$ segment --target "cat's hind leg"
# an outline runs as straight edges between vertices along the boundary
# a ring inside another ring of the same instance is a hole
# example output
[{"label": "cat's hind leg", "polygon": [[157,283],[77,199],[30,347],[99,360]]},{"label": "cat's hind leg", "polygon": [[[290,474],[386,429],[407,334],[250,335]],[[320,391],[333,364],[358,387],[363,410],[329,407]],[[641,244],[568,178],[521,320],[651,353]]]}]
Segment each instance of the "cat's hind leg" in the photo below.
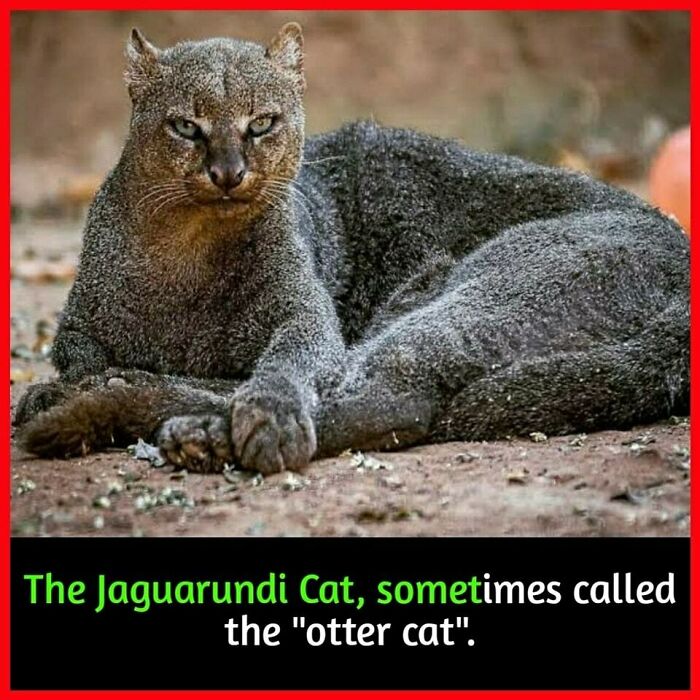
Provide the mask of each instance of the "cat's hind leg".
[{"label": "cat's hind leg", "polygon": [[317,419],[320,456],[350,447],[388,449],[436,440],[469,439],[541,430],[560,433],[659,418],[683,402],[688,380],[688,248],[686,236],[673,224],[652,211],[641,209],[580,214],[513,227],[467,257],[446,282],[442,293],[420,308],[414,309],[353,349],[347,378],[335,393],[323,400]]},{"label": "cat's hind leg", "polygon": [[436,441],[493,439],[540,432],[550,435],[585,432],[613,427],[621,428],[678,414],[687,414],[689,407],[689,378],[688,305],[680,301],[671,305],[635,337],[612,344],[601,343],[586,349],[527,358],[469,384],[453,398],[431,430],[431,439]]}]

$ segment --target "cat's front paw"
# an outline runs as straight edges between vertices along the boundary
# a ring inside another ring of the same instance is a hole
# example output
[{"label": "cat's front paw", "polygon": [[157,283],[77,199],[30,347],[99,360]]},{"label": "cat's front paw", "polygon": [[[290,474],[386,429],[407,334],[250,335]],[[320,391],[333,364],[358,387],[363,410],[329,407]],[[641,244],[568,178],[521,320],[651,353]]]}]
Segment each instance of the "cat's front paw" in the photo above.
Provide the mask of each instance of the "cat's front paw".
[{"label": "cat's front paw", "polygon": [[16,409],[13,421],[13,425],[16,427],[22,426],[37,415],[60,403],[67,398],[70,392],[69,386],[60,381],[49,381],[51,382],[40,383],[29,386],[23,395]]},{"label": "cat's front paw", "polygon": [[206,473],[220,472],[233,461],[228,421],[221,415],[200,415],[198,416],[176,416],[165,421],[157,431],[156,441],[166,459],[177,467],[184,467],[193,472]]},{"label": "cat's front paw", "polygon": [[267,475],[287,470],[300,471],[308,465],[316,450],[316,437],[312,419],[295,389],[291,386],[277,387],[273,384],[269,388],[254,385],[242,387],[233,398],[231,416],[231,433],[236,459],[243,469],[256,470]]}]

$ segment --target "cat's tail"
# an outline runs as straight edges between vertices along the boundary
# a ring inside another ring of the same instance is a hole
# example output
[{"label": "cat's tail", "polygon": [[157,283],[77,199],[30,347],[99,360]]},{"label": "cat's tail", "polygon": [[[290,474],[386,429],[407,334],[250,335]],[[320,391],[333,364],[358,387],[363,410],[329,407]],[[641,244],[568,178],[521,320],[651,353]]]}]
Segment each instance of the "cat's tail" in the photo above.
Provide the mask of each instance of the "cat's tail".
[{"label": "cat's tail", "polygon": [[330,456],[348,448],[380,450],[391,450],[427,442],[488,440],[540,432],[553,435],[613,428],[623,428],[668,417],[673,414],[686,415],[689,409],[689,309],[686,297],[680,296],[649,321],[644,329],[633,336],[592,345],[584,350],[550,353],[518,359],[505,367],[468,382],[451,397],[433,396],[431,400],[418,394],[393,395],[388,391],[389,379],[374,378],[367,384],[323,404],[317,418],[318,456]]},{"label": "cat's tail", "polygon": [[17,439],[19,446],[26,451],[41,457],[64,458],[80,456],[112,446],[124,446],[140,438],[149,441],[162,421],[174,415],[200,413],[224,413],[227,405],[226,398],[209,391],[164,385],[160,386],[108,386],[73,395],[65,401],[39,414],[19,429]]},{"label": "cat's tail", "polygon": [[390,451],[429,441],[429,432],[434,412],[434,404],[416,395],[406,394],[394,394],[387,387],[370,383],[359,391],[341,395],[325,402],[321,406],[316,417],[316,429],[318,444],[315,459],[334,456],[348,449]]},{"label": "cat's tail", "polygon": [[525,359],[468,385],[455,396],[432,432],[432,439],[437,441],[491,439],[512,435],[526,435],[535,431],[553,435],[613,428],[623,429],[630,426],[688,413],[690,392],[689,311],[687,300],[678,299],[650,321],[644,330],[632,337],[616,342],[593,345],[588,349]]}]

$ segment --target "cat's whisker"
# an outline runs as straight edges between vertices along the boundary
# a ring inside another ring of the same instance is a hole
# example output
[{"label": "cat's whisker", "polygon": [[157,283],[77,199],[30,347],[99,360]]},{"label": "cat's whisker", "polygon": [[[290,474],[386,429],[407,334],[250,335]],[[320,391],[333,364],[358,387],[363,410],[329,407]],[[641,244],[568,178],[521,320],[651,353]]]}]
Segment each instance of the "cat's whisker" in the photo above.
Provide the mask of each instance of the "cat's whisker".
[{"label": "cat's whisker", "polygon": [[290,191],[299,195],[305,200],[309,201],[307,196],[299,187],[295,182],[289,179],[272,176],[265,180],[266,185],[267,184],[281,188],[285,191]]},{"label": "cat's whisker", "polygon": [[288,187],[289,181],[278,178],[268,178],[263,181],[263,188],[273,188],[279,191],[288,191]]},{"label": "cat's whisker", "polygon": [[301,161],[301,165],[312,165],[334,160],[345,160],[346,156],[330,156],[310,161],[304,160]]},{"label": "cat's whisker", "polygon": [[276,203],[283,204],[287,202],[287,201],[281,192],[272,188],[268,187],[263,190],[263,192],[268,198],[272,198]]},{"label": "cat's whisker", "polygon": [[269,190],[279,195],[287,195],[295,202],[304,209],[309,217],[311,217],[310,207],[311,203],[307,196],[291,181],[280,178],[271,178],[265,182]]},{"label": "cat's whisker", "polygon": [[145,197],[149,196],[152,192],[156,192],[165,189],[176,187],[181,187],[184,183],[180,178],[175,179],[160,183],[156,183],[147,187],[144,196]]},{"label": "cat's whisker", "polygon": [[290,201],[305,209],[310,216],[310,211],[307,205],[308,201],[299,193],[289,189],[282,190],[273,188],[269,188],[268,191],[274,193],[279,197],[286,201]]},{"label": "cat's whisker", "polygon": [[268,191],[274,193],[283,200],[288,197],[290,199],[298,203],[308,209],[306,206],[305,200],[302,194],[290,188],[284,187],[276,187],[272,184],[268,186]]},{"label": "cat's whisker", "polygon": [[151,193],[148,198],[142,198],[142,203],[151,205],[158,201],[160,198],[169,196],[169,195],[181,192],[184,190],[180,187],[175,188],[162,189]]},{"label": "cat's whisker", "polygon": [[277,202],[267,193],[261,190],[260,195],[260,196],[266,204],[267,203],[270,207],[275,208],[276,208]]},{"label": "cat's whisker", "polygon": [[178,190],[170,191],[164,193],[160,193],[157,197],[148,203],[149,207],[153,210],[153,208],[158,206],[163,200],[168,200],[170,197],[182,195],[186,195],[187,193],[179,188]]},{"label": "cat's whisker", "polygon": [[174,205],[187,201],[188,197],[187,195],[182,195],[162,203],[155,209],[151,215],[154,218],[160,210],[166,211],[170,209],[174,208]]},{"label": "cat's whisker", "polygon": [[160,183],[150,187],[147,191],[137,202],[135,206],[135,209],[139,210],[148,200],[158,195],[168,192],[173,192],[184,188],[184,184],[179,180],[175,180],[164,183]]},{"label": "cat's whisker", "polygon": [[173,195],[170,199],[166,199],[163,203],[162,201],[152,212],[150,216],[155,217],[157,213],[165,207],[172,208],[172,206],[178,203],[186,201],[189,197],[189,193],[186,192],[182,193]]},{"label": "cat's whisker", "polygon": [[279,191],[264,187],[260,191],[261,198],[273,208],[279,208],[288,204],[288,200],[283,197]]}]

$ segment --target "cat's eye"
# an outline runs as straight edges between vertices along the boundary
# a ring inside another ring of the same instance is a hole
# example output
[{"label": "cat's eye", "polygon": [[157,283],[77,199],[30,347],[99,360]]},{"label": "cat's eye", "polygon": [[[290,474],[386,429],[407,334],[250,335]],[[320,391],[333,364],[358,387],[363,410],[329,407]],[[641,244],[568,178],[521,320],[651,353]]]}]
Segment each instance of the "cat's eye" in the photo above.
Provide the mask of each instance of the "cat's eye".
[{"label": "cat's eye", "polygon": [[202,137],[202,133],[200,127],[191,121],[182,118],[172,120],[170,124],[177,134],[189,140],[194,140]]},{"label": "cat's eye", "polygon": [[260,136],[270,131],[275,121],[275,116],[263,116],[252,120],[248,126],[248,132],[255,137]]}]

